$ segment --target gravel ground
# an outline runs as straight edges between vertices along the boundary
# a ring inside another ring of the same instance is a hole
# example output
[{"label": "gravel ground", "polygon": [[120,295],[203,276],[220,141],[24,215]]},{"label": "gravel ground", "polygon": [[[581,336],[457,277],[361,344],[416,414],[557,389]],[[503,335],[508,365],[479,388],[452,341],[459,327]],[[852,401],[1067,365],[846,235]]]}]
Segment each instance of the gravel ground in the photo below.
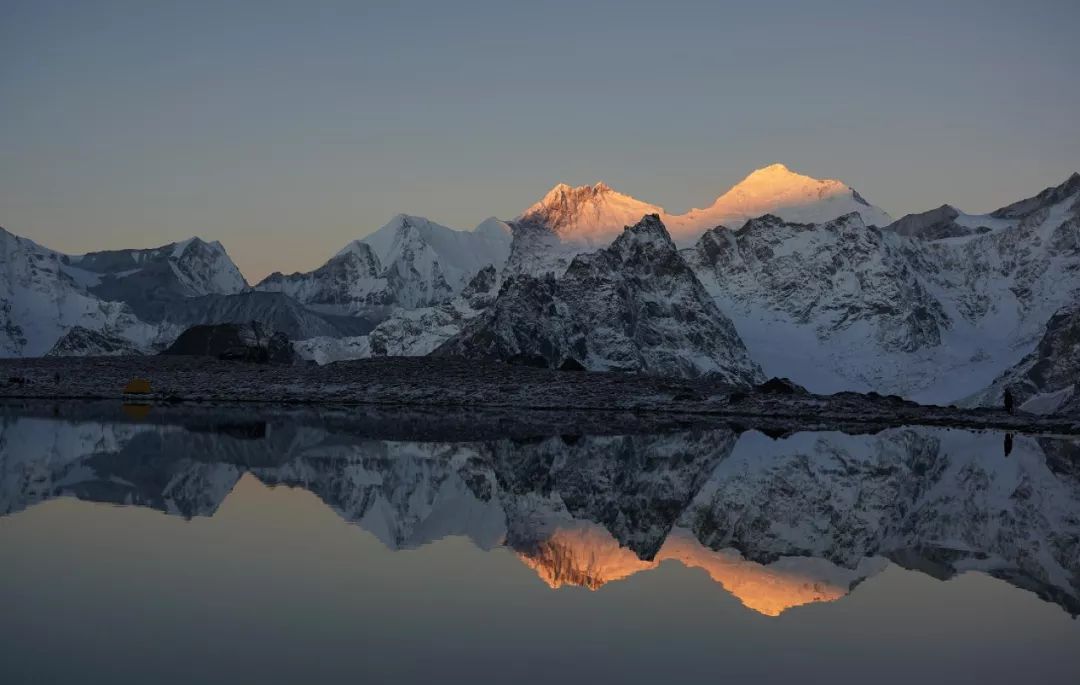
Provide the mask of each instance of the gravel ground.
[{"label": "gravel ground", "polygon": [[[770,430],[832,428],[857,425],[878,426],[917,424],[1072,434],[1080,434],[1080,416],[1043,417],[983,409],[970,410],[927,406],[872,394],[844,393],[829,396],[740,393],[714,381],[664,378],[632,374],[558,371],[450,358],[410,357],[358,360],[327,365],[269,366],[193,357],[110,357],[106,358],[53,358],[0,360],[0,400],[114,400],[133,400],[170,405],[252,403],[285,406],[312,405],[349,414],[345,407],[405,407],[446,418],[448,409],[483,411],[504,423],[522,421],[525,409],[537,426],[579,425],[638,424],[647,431],[652,425],[712,422]],[[152,393],[135,398],[124,395],[124,387],[135,377],[150,380]],[[616,417],[626,413],[636,414],[636,418]],[[601,414],[587,419],[582,412]]]}]

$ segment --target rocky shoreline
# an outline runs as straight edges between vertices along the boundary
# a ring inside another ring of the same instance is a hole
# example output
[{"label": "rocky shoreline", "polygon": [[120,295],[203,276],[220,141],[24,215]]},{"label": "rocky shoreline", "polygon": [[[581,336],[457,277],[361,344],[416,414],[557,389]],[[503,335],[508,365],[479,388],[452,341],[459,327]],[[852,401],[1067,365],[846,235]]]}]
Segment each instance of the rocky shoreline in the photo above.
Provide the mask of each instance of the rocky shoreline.
[{"label": "rocky shoreline", "polygon": [[[654,429],[662,424],[693,425],[722,423],[767,430],[826,429],[842,426],[884,427],[911,424],[994,429],[1019,432],[1080,434],[1080,416],[1011,415],[1001,410],[928,406],[877,394],[846,393],[824,396],[779,386],[742,391],[709,379],[666,378],[635,374],[563,371],[453,358],[406,357],[359,360],[325,365],[276,366],[191,357],[130,357],[0,359],[0,402],[109,400],[115,406],[125,401],[163,405],[236,404],[288,407],[376,407],[436,410],[483,410],[501,415],[497,423],[515,422],[526,412],[546,415],[537,425],[611,427]],[[150,381],[150,394],[125,395],[126,384],[137,377]]]}]

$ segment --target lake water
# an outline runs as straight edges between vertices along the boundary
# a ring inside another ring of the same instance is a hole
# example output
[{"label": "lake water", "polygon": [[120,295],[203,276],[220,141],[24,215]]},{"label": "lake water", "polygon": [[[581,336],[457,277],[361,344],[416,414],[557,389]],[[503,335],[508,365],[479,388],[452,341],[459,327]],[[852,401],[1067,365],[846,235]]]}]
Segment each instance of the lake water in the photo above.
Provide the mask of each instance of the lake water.
[{"label": "lake water", "polygon": [[808,431],[775,436],[723,428],[648,435],[520,435],[503,439],[488,425],[482,439],[410,439],[401,426],[350,428],[349,422],[252,416],[221,421],[136,409],[106,417],[65,418],[67,410],[6,411],[0,428],[0,683],[255,683],[378,682],[650,683],[671,682],[1075,683],[1080,664],[1080,440],[926,428],[895,428],[868,435]]}]

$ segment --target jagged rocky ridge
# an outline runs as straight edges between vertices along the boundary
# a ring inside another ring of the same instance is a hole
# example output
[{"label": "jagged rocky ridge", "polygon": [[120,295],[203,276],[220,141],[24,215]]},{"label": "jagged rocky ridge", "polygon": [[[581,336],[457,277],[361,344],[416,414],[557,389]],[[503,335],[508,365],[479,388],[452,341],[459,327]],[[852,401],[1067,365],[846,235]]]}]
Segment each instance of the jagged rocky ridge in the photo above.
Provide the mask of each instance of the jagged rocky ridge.
[{"label": "jagged rocky ridge", "polygon": [[549,274],[539,278],[521,273],[507,278],[489,309],[465,325],[461,332],[439,347],[434,354],[512,360],[518,358],[542,359],[551,368],[569,364],[590,369],[632,371],[681,376],[715,375],[735,385],[747,385],[762,379],[761,371],[752,361],[730,322],[715,306],[677,250],[658,215],[653,214],[626,229],[609,247],[576,257],[560,277]]},{"label": "jagged rocky ridge", "polygon": [[45,356],[56,357],[106,356],[121,356],[142,354],[141,350],[125,338],[78,326],[74,326],[65,333],[49,351]]},{"label": "jagged rocky ridge", "polygon": [[1073,462],[1080,447],[1075,441],[927,428],[892,429],[873,435],[798,433],[774,440],[754,431],[737,436],[728,429],[636,436],[557,436],[525,440],[417,442],[360,438],[325,427],[260,422],[204,424],[191,420],[173,425],[86,422],[10,417],[0,427],[0,513],[9,514],[58,495],[151,508],[186,517],[213,515],[238,479],[248,472],[266,483],[309,489],[347,520],[358,523],[393,549],[415,548],[453,534],[466,536],[485,549],[507,545],[550,586],[579,585],[594,589],[670,559],[702,569],[750,608],[773,616],[806,602],[837,600],[888,561],[941,579],[978,570],[1030,591],[1076,615],[1080,610],[1080,481]]}]

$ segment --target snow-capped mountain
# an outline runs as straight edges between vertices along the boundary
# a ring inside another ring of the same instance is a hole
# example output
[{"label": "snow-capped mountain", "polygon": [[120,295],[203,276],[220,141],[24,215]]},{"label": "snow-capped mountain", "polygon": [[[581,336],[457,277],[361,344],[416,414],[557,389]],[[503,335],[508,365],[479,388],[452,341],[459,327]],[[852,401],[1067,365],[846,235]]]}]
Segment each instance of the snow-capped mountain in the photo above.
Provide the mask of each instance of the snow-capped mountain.
[{"label": "snow-capped mountain", "polygon": [[739,227],[749,219],[769,214],[797,223],[821,223],[852,213],[858,214],[866,225],[885,226],[892,219],[883,211],[869,204],[854,190],[840,181],[815,179],[791,171],[782,164],[775,164],[755,171],[704,209],[694,209],[684,214],[674,214],[616,191],[602,183],[574,188],[560,183],[513,221],[514,239],[506,269],[508,273],[526,273],[537,275],[547,272],[560,273],[575,255],[605,246],[617,237],[625,226],[634,224],[646,214],[658,214],[678,245],[690,245],[705,232],[718,226]]},{"label": "snow-capped mountain", "polygon": [[1004,393],[1007,388],[1012,394],[1019,410],[1037,413],[1052,413],[1061,410],[1074,412],[1080,410],[1080,306],[1064,309],[1051,317],[1036,348],[1017,364],[998,376],[989,387],[970,398],[965,404],[976,406],[1002,406]]},{"label": "snow-capped mountain", "polygon": [[449,299],[461,291],[480,270],[487,266],[504,264],[511,240],[509,226],[493,218],[486,220],[472,231],[458,231],[419,217],[400,214],[368,237],[352,242],[322,267],[312,272],[288,275],[274,273],[256,286],[257,290],[284,292],[304,304],[329,312],[352,315],[370,313],[379,307],[412,309],[426,307]]},{"label": "snow-capped mountain", "polygon": [[297,339],[318,336],[353,336],[369,332],[373,323],[361,317],[342,317],[311,311],[284,294],[249,291],[240,273],[220,244],[194,239],[154,249],[99,252],[78,256],[64,255],[0,230],[0,356],[81,356],[157,352],[191,325],[261,321]]},{"label": "snow-capped mountain", "polygon": [[[510,226],[492,217],[482,222],[472,231],[462,231],[449,228],[423,218],[401,214],[393,218],[389,223],[365,238],[363,242],[371,246],[388,272],[398,279],[398,296],[405,307],[423,306],[409,303],[413,301],[430,304],[445,298],[447,293],[459,293],[482,268],[492,265],[499,267],[505,262],[511,240]],[[411,286],[414,292],[409,293],[405,286]]]},{"label": "snow-capped mountain", "polygon": [[65,269],[91,293],[105,300],[125,302],[145,322],[158,322],[163,318],[170,306],[187,298],[208,295],[226,295],[238,293],[247,289],[246,281],[221,244],[217,241],[207,242],[196,238],[151,249],[131,249],[97,252],[63,258]]},{"label": "snow-capped mountain", "polygon": [[731,318],[755,360],[762,364],[767,375],[791,378],[814,391],[829,392],[849,388],[893,391],[893,384],[919,380],[896,361],[940,345],[949,323],[945,310],[921,280],[919,257],[903,237],[867,225],[854,212],[824,224],[792,224],[770,215],[751,220],[738,230],[719,228],[708,231],[684,256],[721,310]]},{"label": "snow-capped mountain", "polygon": [[643,216],[652,214],[665,215],[664,209],[620,193],[601,182],[591,186],[571,187],[565,184],[558,184],[538,202],[525,210],[514,223],[544,226],[559,237],[563,242],[579,242],[584,247],[598,248],[606,246],[619,236],[623,227],[637,223]]},{"label": "snow-capped mountain", "polygon": [[771,216],[751,220],[738,230],[713,229],[683,254],[768,375],[786,376],[818,393],[850,389],[896,393],[924,401],[951,402],[978,391],[1032,348],[1050,316],[1059,308],[1080,299],[1080,175],[1061,185],[986,216],[967,215],[948,207],[902,219],[885,228],[867,227],[859,215],[851,214],[823,224],[794,224]]},{"label": "snow-capped mountain", "polygon": [[771,214],[792,223],[824,223],[851,213],[857,213],[865,224],[882,227],[892,222],[891,217],[884,211],[870,204],[851,187],[838,180],[820,180],[794,172],[782,164],[773,164],[753,172],[721,196],[708,208],[691,210],[685,214],[668,218],[673,236],[680,241],[695,240],[705,231],[720,225],[734,228],[753,218]]},{"label": "snow-capped mountain", "polygon": [[368,312],[375,308],[393,305],[394,299],[380,261],[370,246],[361,242],[353,242],[344,248],[324,265],[311,272],[286,275],[274,273],[256,285],[255,290],[282,293],[311,308],[342,315],[353,315]]},{"label": "snow-capped mountain", "polygon": [[378,356],[423,356],[431,353],[442,344],[460,332],[466,323],[477,317],[491,305],[499,291],[500,280],[494,266],[489,265],[476,274],[459,296],[432,306],[410,310],[400,310],[377,325],[366,335],[340,337],[326,336],[300,340],[294,345],[300,357],[325,364],[337,361]]},{"label": "snow-capped mountain", "polygon": [[560,277],[548,274],[540,278],[521,273],[507,278],[491,307],[466,325],[462,332],[442,345],[435,354],[508,359],[519,357],[543,359],[547,365],[557,367],[572,361],[589,369],[634,371],[678,375],[715,375],[740,386],[761,380],[761,371],[752,361],[730,321],[719,311],[680,255],[658,216],[653,214],[626,229],[609,247],[576,257]]},{"label": "snow-capped mountain", "polygon": [[156,333],[153,327],[139,320],[130,307],[121,302],[107,301],[92,294],[70,273],[65,256],[10,233],[0,227],[0,356],[39,356],[48,352],[67,331],[76,326],[148,345]]}]

